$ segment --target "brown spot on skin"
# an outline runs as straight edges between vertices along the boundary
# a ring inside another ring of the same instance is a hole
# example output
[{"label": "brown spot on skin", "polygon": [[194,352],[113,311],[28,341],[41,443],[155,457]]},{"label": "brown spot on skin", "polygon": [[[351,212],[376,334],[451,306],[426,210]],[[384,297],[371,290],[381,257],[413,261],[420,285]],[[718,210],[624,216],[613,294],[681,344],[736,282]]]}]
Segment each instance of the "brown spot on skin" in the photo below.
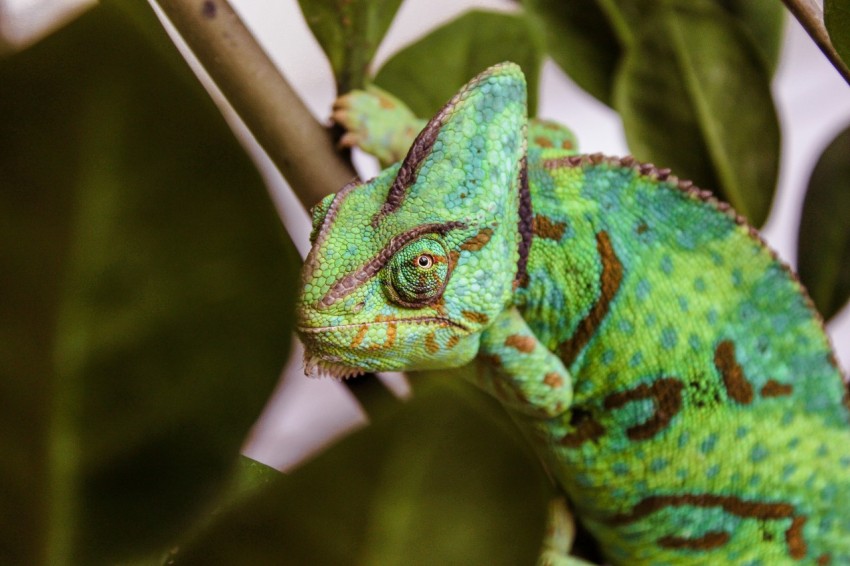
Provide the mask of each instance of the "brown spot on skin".
[{"label": "brown spot on skin", "polygon": [[652,417],[640,424],[629,427],[626,431],[628,437],[634,441],[652,438],[668,426],[673,418],[682,409],[682,391],[684,384],[678,379],[669,377],[659,379],[649,384],[641,384],[632,389],[608,395],[604,401],[604,407],[609,410],[620,408],[633,401],[652,399],[655,406],[655,412]]},{"label": "brown spot on skin", "polygon": [[635,231],[639,235],[641,235],[648,231],[649,227],[645,222],[641,222],[637,227]]},{"label": "brown spot on skin", "polygon": [[786,396],[792,394],[793,390],[793,386],[789,384],[783,384],[773,379],[769,379],[765,384],[760,391],[762,397],[768,398],[773,397]]},{"label": "brown spot on skin", "polygon": [[754,395],[752,386],[745,376],[741,367],[738,363],[735,354],[735,346],[730,340],[723,340],[717,346],[715,352],[714,363],[722,377],[724,385],[730,397],[737,402],[745,405],[751,403]]},{"label": "brown spot on skin", "polygon": [[379,96],[378,99],[380,107],[384,109],[392,109],[396,107],[393,101],[387,97],[383,96]]},{"label": "brown spot on skin", "polygon": [[486,324],[489,320],[489,318],[486,314],[473,311],[464,310],[460,313],[465,319],[471,322],[478,324]]},{"label": "brown spot on skin", "polygon": [[565,366],[569,367],[591,339],[607,314],[610,307],[611,302],[619,289],[623,276],[623,268],[612,246],[607,232],[601,231],[596,236],[597,249],[602,267],[600,275],[600,294],[588,313],[579,323],[572,337],[562,344],[560,348],[560,356]]},{"label": "brown spot on skin", "polygon": [[515,335],[511,335],[506,338],[504,343],[506,347],[511,347],[523,353],[529,353],[533,351],[536,343],[536,339],[529,336]]},{"label": "brown spot on skin", "polygon": [[658,545],[662,547],[675,549],[708,550],[718,548],[726,544],[730,539],[729,533],[721,531],[714,531],[697,538],[688,538],[669,535],[663,537],[657,540]]},{"label": "brown spot on skin", "polygon": [[595,441],[605,433],[605,428],[596,420],[591,412],[581,407],[573,407],[570,418],[570,425],[574,427],[573,431],[567,434],[560,440],[560,444],[569,448],[578,448],[584,443],[590,441]]},{"label": "brown spot on skin", "polygon": [[554,389],[559,388],[563,386],[563,380],[560,375],[554,372],[548,372],[544,377],[544,384]]},{"label": "brown spot on skin", "polygon": [[476,252],[481,250],[490,240],[494,231],[489,228],[483,228],[475,235],[467,239],[460,245],[460,249],[464,251],[469,251]]},{"label": "brown spot on skin", "polygon": [[831,560],[831,555],[827,553],[824,553],[817,558],[817,562],[818,566],[827,566],[831,563],[832,559]]},{"label": "brown spot on skin", "polygon": [[794,519],[790,528],[786,531],[785,536],[789,551],[790,556],[795,559],[801,559],[805,557],[807,550],[807,546],[804,539],[802,530],[807,518],[802,516],[797,516]]},{"label": "brown spot on skin", "polygon": [[550,139],[542,136],[539,136],[534,139],[534,143],[539,146],[545,148],[549,148],[554,147]]},{"label": "brown spot on skin", "polygon": [[806,521],[804,516],[794,516],[794,508],[788,503],[768,503],[745,500],[735,496],[708,494],[683,494],[681,495],[655,495],[647,497],[634,506],[631,512],[610,516],[606,522],[611,525],[626,525],[642,519],[666,507],[694,506],[703,508],[720,507],[726,512],[737,517],[761,520],[775,520],[793,518],[791,525],[784,533],[790,556],[795,559],[801,559],[805,557],[807,546],[803,538],[802,528]]},{"label": "brown spot on skin", "polygon": [[451,349],[455,347],[459,342],[460,338],[456,335],[455,336],[454,334],[449,337],[447,341],[446,346],[447,349]]},{"label": "brown spot on skin", "polygon": [[428,352],[432,354],[436,353],[440,349],[438,343],[437,345],[435,333],[432,332],[426,335],[425,342],[425,347]]},{"label": "brown spot on skin", "polygon": [[567,223],[561,222],[556,222],[545,216],[539,214],[534,216],[533,223],[533,234],[538,237],[558,241],[563,237]]},{"label": "brown spot on skin", "polygon": [[366,335],[368,331],[368,325],[362,325],[359,329],[357,334],[350,344],[350,348],[357,348],[362,342]]},{"label": "brown spot on skin", "polygon": [[571,140],[567,139],[563,140],[561,145],[562,149],[570,150],[574,148],[574,146]]}]

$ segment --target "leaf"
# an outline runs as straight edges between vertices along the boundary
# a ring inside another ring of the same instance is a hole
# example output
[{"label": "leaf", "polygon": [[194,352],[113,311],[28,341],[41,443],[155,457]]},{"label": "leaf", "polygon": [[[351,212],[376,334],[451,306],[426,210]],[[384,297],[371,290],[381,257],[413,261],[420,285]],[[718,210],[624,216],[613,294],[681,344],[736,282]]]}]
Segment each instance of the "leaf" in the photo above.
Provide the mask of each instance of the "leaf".
[{"label": "leaf", "polygon": [[846,220],[850,215],[850,127],[839,134],[824,151],[814,169],[809,181],[802,212],[797,251],[799,276],[809,292],[815,304],[825,319],[829,319],[840,310],[850,297],[850,227]]},{"label": "leaf", "polygon": [[850,66],[850,0],[824,0],[824,22],[830,37],[831,42],[844,63]]},{"label": "leaf", "polygon": [[543,30],[545,34],[547,52],[562,69],[581,87],[602,102],[610,106],[616,67],[622,55],[622,46],[597,2],[566,2],[559,0],[524,0],[523,5]]},{"label": "leaf", "polygon": [[509,60],[519,64],[525,73],[528,86],[529,115],[533,116],[536,108],[537,91],[543,55],[542,36],[524,16],[473,10],[437,29],[424,38],[394,55],[378,72],[374,82],[402,100],[418,117],[431,117],[470,79],[491,65]]},{"label": "leaf", "polygon": [[364,1],[338,0],[299,0],[299,4],[308,25],[329,59],[336,80],[338,93],[342,94],[356,88],[362,88],[365,84],[369,65],[402,0],[376,0]]},{"label": "leaf", "polygon": [[[548,483],[535,459],[521,446],[516,431],[509,435],[466,403],[457,386],[445,387],[445,379],[431,376],[416,384],[416,396],[391,417],[382,420],[336,444],[294,472],[275,481],[264,490],[217,515],[212,525],[169,557],[171,564],[248,563],[397,565],[420,564],[532,564],[542,542]],[[488,400],[504,421],[504,411]]]},{"label": "leaf", "polygon": [[701,187],[712,189],[758,227],[768,213],[777,177],[779,146],[779,127],[769,87],[769,79],[761,57],[734,19],[710,2],[668,2],[646,15],[646,26],[639,31],[622,64],[615,89],[615,105],[622,115],[629,147],[638,159],[671,168],[681,177],[690,178]]},{"label": "leaf", "polygon": [[774,72],[778,63],[781,50],[785,17],[785,12],[781,3],[774,0],[716,0],[728,13],[737,19],[752,37],[754,46],[759,51],[770,74]]},{"label": "leaf", "polygon": [[154,48],[116,5],[104,4],[28,50],[0,62],[0,238],[0,286],[2,317],[0,348],[0,479],[4,484],[0,526],[0,562],[12,564],[122,562],[167,542],[223,483],[230,472],[244,438],[277,379],[287,353],[292,317],[292,286],[299,264],[259,176],[217,111],[177,53],[148,8],[144,20],[162,44]]}]

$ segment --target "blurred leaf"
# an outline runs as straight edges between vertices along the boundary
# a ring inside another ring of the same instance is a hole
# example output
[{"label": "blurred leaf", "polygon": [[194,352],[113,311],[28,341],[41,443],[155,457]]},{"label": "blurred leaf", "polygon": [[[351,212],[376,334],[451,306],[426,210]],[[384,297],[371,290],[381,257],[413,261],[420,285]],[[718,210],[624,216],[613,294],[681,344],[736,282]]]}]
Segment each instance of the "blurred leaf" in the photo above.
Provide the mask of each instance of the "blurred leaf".
[{"label": "blurred leaf", "polygon": [[756,49],[762,54],[765,65],[771,75],[776,68],[781,51],[785,17],[785,10],[781,3],[774,0],[715,0],[731,15],[736,18],[751,35]]},{"label": "blurred leaf", "polygon": [[430,377],[416,384],[416,396],[390,418],[386,418],[336,444],[309,463],[232,508],[218,514],[207,530],[180,548],[169,558],[172,564],[360,564],[390,565],[441,564],[533,564],[543,538],[547,482],[534,458],[521,445],[516,433],[510,435],[465,403],[455,387],[440,387],[434,383],[440,378]]},{"label": "blurred leaf", "polygon": [[824,0],[824,22],[830,37],[831,42],[845,64],[850,65],[850,0]]},{"label": "blurred leaf", "polygon": [[308,25],[329,59],[336,80],[338,93],[342,94],[356,88],[362,88],[369,71],[368,67],[402,0],[376,0],[364,1],[338,0],[298,0]]},{"label": "blurred leaf", "polygon": [[636,158],[672,168],[679,177],[690,178],[701,187],[713,190],[757,226],[762,224],[768,212],[777,177],[779,146],[779,128],[770,90],[769,80],[762,58],[736,20],[709,1],[670,2],[648,13],[645,26],[624,58],[615,89],[615,104],[623,119],[629,145]]},{"label": "blurred leaf", "polygon": [[598,2],[553,0],[523,0],[523,6],[534,16],[537,23],[545,33],[547,52],[572,80],[597,99],[610,106],[616,67],[622,55],[621,45]]},{"label": "blurred leaf", "polygon": [[[0,442],[3,516],[0,520],[0,564],[116,562],[165,543],[227,478],[243,440],[278,377],[289,346],[293,280],[299,265],[260,179],[212,103],[187,68],[161,56],[179,57],[148,9],[145,36],[116,7],[106,3],[35,46],[0,63],[0,218],[0,292],[3,323],[0,327]],[[142,40],[158,28],[158,49]]]},{"label": "blurred leaf", "polygon": [[405,102],[418,117],[431,117],[470,79],[493,64],[509,60],[521,65],[528,83],[529,115],[535,115],[538,84],[544,49],[542,36],[524,16],[473,10],[439,28],[424,38],[394,55],[379,71],[374,82]]},{"label": "blurred leaf", "polygon": [[850,127],[839,134],[824,151],[814,169],[809,182],[802,213],[798,242],[798,268],[800,277],[822,315],[828,319],[838,312],[850,297],[850,225],[846,220],[850,215]]}]

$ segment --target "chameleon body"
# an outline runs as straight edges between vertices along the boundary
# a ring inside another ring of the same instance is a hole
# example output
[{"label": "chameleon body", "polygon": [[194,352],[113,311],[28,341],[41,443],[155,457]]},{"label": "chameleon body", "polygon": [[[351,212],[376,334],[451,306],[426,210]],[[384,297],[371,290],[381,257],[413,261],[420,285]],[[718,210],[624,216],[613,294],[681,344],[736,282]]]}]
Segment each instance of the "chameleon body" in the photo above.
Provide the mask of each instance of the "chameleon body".
[{"label": "chameleon body", "polygon": [[[568,129],[526,118],[525,81],[518,67],[508,63],[494,66],[472,80],[428,123],[419,122],[389,96],[375,92],[343,101],[337,112],[352,130],[349,140],[390,159],[405,157],[365,184],[352,183],[314,208],[313,247],[304,266],[297,325],[307,348],[307,366],[341,378],[367,371],[451,368],[467,365],[471,380],[500,400],[530,434],[549,471],[566,493],[572,509],[612,564],[850,564],[850,401],[821,321],[797,279],[730,207],[663,170],[628,159],[578,155]],[[579,563],[549,547],[541,562]],[[396,120],[380,126],[381,112]]]}]

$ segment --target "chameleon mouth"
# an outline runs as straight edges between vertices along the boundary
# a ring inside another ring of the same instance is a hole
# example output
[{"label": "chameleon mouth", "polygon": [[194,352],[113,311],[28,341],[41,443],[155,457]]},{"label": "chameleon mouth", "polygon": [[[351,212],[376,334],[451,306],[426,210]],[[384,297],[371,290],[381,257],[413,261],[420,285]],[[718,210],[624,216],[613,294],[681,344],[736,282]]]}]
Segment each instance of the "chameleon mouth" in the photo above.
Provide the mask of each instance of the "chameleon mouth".
[{"label": "chameleon mouth", "polygon": [[312,354],[305,352],[304,357],[304,367],[305,375],[318,378],[325,377],[330,377],[341,381],[364,374],[365,370],[344,365],[337,362],[324,359]]},{"label": "chameleon mouth", "polygon": [[365,322],[343,324],[337,325],[309,327],[297,326],[297,332],[307,334],[315,334],[330,331],[342,330],[348,328],[358,328],[368,326],[383,324],[402,324],[407,323],[430,324],[435,324],[454,327],[464,331],[468,330],[464,325],[442,317],[416,317],[412,318],[390,319]]}]

